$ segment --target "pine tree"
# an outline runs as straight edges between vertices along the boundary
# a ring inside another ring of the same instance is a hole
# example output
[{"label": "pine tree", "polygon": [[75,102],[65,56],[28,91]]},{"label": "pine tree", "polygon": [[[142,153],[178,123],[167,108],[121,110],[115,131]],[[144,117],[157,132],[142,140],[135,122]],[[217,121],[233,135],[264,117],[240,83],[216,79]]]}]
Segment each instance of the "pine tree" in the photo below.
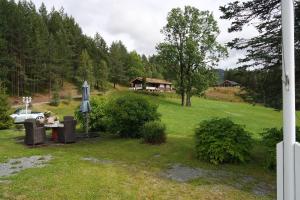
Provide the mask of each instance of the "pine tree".
[{"label": "pine tree", "polygon": [[87,81],[90,86],[93,86],[94,84],[94,73],[92,63],[93,63],[87,51],[88,50],[83,50],[80,57],[80,63],[77,74],[76,79],[77,77],[77,81],[80,86],[82,85],[84,81]]},{"label": "pine tree", "polygon": [[9,128],[12,124],[12,118],[9,116],[10,104],[9,104],[7,95],[5,93],[5,89],[3,88],[2,87],[0,83],[0,129],[5,129]]},{"label": "pine tree", "polygon": [[107,87],[108,79],[108,68],[107,64],[105,60],[101,60],[100,63],[95,64],[94,77],[95,75],[95,85],[98,90],[105,91]]},{"label": "pine tree", "polygon": [[125,69],[127,56],[128,55],[126,47],[125,47],[121,41],[116,41],[118,42],[113,42],[110,48],[110,80],[114,85],[114,89],[116,85],[117,84],[128,83],[128,78],[127,78],[125,73],[126,73]]}]

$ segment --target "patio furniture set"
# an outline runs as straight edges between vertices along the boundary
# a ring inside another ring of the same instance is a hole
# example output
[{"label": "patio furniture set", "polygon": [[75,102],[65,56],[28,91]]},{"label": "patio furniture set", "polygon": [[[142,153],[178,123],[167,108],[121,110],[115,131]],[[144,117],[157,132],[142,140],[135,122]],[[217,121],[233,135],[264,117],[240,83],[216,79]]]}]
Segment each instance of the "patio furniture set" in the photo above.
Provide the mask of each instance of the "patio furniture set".
[{"label": "patio furniture set", "polygon": [[75,134],[76,120],[75,121],[73,116],[65,116],[63,122],[56,122],[49,124],[40,124],[34,119],[29,119],[25,120],[24,124],[25,128],[25,137],[24,141],[26,145],[30,145],[43,144],[47,141],[46,134],[46,129],[52,129],[52,140],[55,142],[65,143],[69,143],[76,142],[76,132]]}]

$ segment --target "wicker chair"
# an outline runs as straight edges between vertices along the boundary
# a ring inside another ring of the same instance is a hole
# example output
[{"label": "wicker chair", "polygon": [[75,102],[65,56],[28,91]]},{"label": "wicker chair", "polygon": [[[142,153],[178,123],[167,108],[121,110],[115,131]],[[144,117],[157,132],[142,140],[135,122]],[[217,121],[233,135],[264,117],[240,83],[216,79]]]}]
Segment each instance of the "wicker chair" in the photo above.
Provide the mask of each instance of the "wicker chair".
[{"label": "wicker chair", "polygon": [[58,141],[64,143],[69,143],[76,142],[76,135],[75,131],[76,123],[77,123],[75,119],[74,121],[74,117],[70,116],[65,116],[63,121],[64,127],[58,128]]},{"label": "wicker chair", "polygon": [[35,119],[28,119],[24,121],[25,131],[25,137],[24,142],[26,145],[30,145],[41,144],[45,143],[46,139],[46,133],[44,127],[38,127],[36,123]]}]

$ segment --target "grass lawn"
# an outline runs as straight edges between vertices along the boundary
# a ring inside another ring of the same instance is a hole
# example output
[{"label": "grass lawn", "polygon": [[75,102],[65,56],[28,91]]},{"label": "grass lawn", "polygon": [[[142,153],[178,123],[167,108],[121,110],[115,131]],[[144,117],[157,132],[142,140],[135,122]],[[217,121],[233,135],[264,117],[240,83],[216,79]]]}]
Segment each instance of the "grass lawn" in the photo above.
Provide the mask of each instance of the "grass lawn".
[{"label": "grass lawn", "polygon": [[[252,176],[256,182],[263,181],[271,185],[275,185],[275,173],[264,169],[262,157],[264,154],[263,149],[259,143],[259,133],[264,128],[281,126],[281,113],[268,108],[242,103],[234,103],[208,100],[197,98],[192,98],[193,108],[184,108],[179,106],[179,99],[146,96],[159,104],[159,111],[162,115],[162,120],[167,126],[168,139],[167,143],[159,146],[153,146],[141,143],[140,140],[126,139],[121,139],[105,134],[99,138],[82,140],[74,144],[29,148],[16,140],[24,136],[24,131],[10,130],[0,131],[0,162],[4,162],[11,158],[16,158],[34,155],[52,155],[53,159],[46,167],[28,169],[8,178],[9,182],[0,183],[0,199],[221,199],[274,199],[275,193],[267,195],[254,195],[253,190],[254,182],[238,187],[235,183],[238,178]],[[249,164],[215,166],[195,159],[193,137],[193,130],[200,121],[213,117],[229,117],[237,123],[245,124],[246,129],[252,133],[257,142],[253,151],[253,160]],[[232,173],[230,177],[221,179],[201,178],[185,183],[181,183],[161,177],[160,173],[171,165],[180,163],[184,165],[206,169],[221,170]],[[59,107],[53,107],[46,105],[39,105],[34,108],[40,110],[50,110],[62,117],[64,115],[72,115],[79,102],[74,101],[67,105],[62,103]],[[83,157],[91,157],[99,159],[106,159],[112,161],[107,163],[95,163],[82,160]]]}]

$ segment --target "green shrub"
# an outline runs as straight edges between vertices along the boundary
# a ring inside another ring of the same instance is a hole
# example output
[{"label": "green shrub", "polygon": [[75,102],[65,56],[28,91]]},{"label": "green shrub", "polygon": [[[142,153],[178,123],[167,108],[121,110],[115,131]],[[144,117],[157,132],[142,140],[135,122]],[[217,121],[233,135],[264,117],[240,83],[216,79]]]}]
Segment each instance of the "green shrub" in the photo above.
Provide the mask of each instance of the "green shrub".
[{"label": "green shrub", "polygon": [[136,92],[134,93],[140,94],[152,96],[159,96],[163,97],[164,95],[165,94],[159,91],[153,91],[141,90],[137,90],[133,92]]},{"label": "green shrub", "polygon": [[67,105],[69,105],[70,104],[72,100],[72,96],[70,92],[69,92],[65,98],[65,101],[63,103]]},{"label": "green shrub", "polygon": [[60,98],[59,89],[60,91],[59,85],[56,81],[53,86],[53,90],[52,97],[50,101],[49,105],[54,106],[59,106],[60,102]]},{"label": "green shrub", "polygon": [[153,121],[159,119],[159,115],[157,111],[157,105],[152,104],[146,99],[140,96],[134,95],[126,95],[117,98],[111,101],[107,106],[106,112],[109,120],[109,128],[111,132],[117,134],[122,137],[139,138],[141,137],[141,130],[143,126],[146,122]]},{"label": "green shrub", "polygon": [[[105,111],[106,99],[102,97],[93,97],[92,99],[91,97],[90,104],[92,109],[90,113],[89,114],[89,126],[90,130],[95,131],[105,131],[107,126],[106,127]],[[85,126],[85,118],[83,114],[79,111],[80,105],[75,112],[75,117],[81,126],[81,128],[84,128]]]},{"label": "green shrub", "polygon": [[0,129],[6,129],[10,128],[13,123],[13,121],[11,117],[9,115],[10,106],[8,101],[8,97],[7,96],[1,88],[0,93]]},{"label": "green shrub", "polygon": [[[267,152],[265,160],[265,164],[267,168],[271,170],[275,170],[276,168],[276,144],[282,141],[283,139],[283,131],[281,127],[281,129],[273,128],[268,128],[270,129],[265,129],[264,132],[261,133],[263,146],[267,148]],[[296,127],[296,136],[298,143],[300,140],[300,127]]]},{"label": "green shrub", "polygon": [[249,133],[240,125],[233,123],[230,119],[226,118],[214,118],[214,119],[202,121],[199,126],[195,131],[196,145],[196,151],[198,159],[208,161],[214,164],[227,163],[240,162],[244,162],[248,160],[250,156],[250,152],[252,145],[252,140]]},{"label": "green shrub", "polygon": [[144,124],[142,132],[143,141],[147,143],[154,144],[160,144],[165,142],[166,140],[166,134],[165,132],[166,128],[164,124],[159,121],[151,121]]}]

